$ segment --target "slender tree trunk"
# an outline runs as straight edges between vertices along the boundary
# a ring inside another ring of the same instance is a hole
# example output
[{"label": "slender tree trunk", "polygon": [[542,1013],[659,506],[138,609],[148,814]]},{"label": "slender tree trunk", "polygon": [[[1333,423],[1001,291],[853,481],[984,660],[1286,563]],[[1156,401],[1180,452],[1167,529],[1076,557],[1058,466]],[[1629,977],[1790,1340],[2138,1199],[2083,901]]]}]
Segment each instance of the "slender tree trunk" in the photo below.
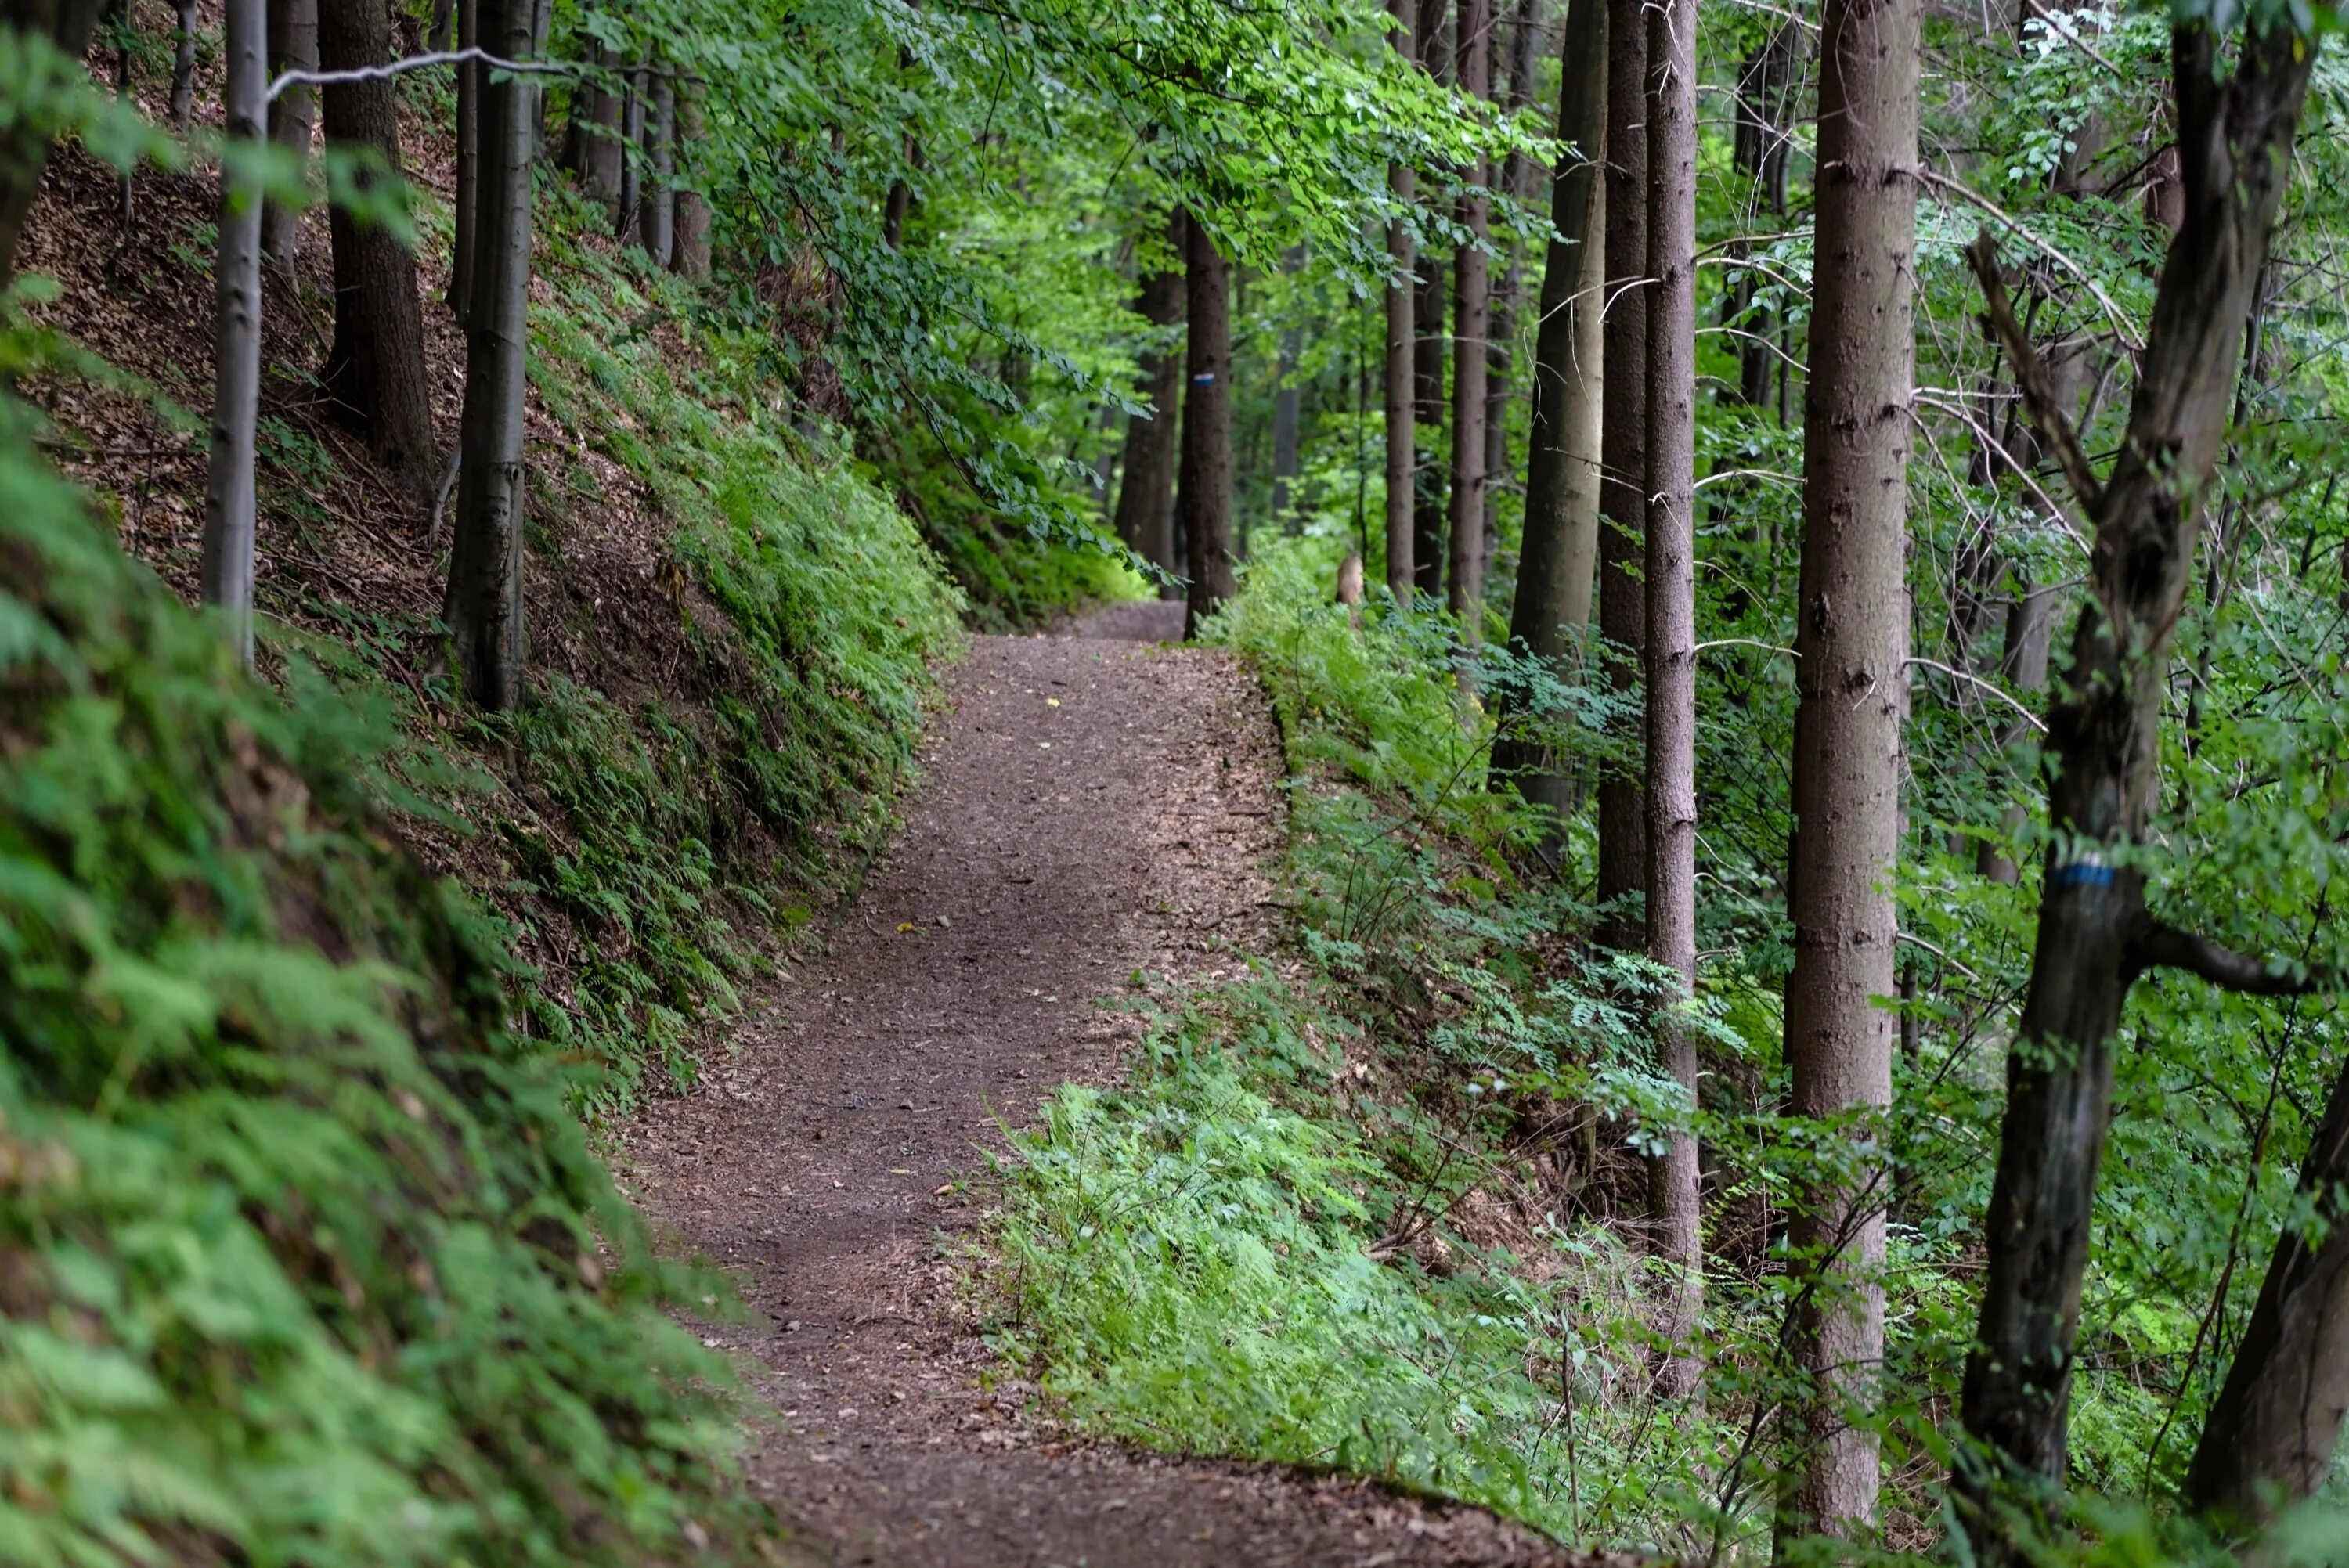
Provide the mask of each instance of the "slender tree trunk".
[{"label": "slender tree trunk", "polygon": [[1978,1563],[2002,1565],[2027,1559],[2021,1535],[2044,1529],[2065,1473],[2069,1386],[2096,1173],[2111,1101],[2114,1039],[2129,987],[2147,966],[2178,966],[2229,987],[2280,995],[2312,983],[2160,923],[2147,910],[2144,875],[2127,857],[2144,834],[2158,792],[2160,718],[2173,636],[2194,558],[2196,532],[2227,419],[2242,344],[2317,46],[2279,17],[2251,23],[2230,72],[2221,75],[2222,40],[2199,17],[2174,26],[2172,78],[2184,216],[2162,270],[2127,424],[2109,476],[2097,479],[2054,395],[2048,369],[2015,318],[1987,234],[1970,252],[1996,331],[2045,444],[2057,457],[2092,526],[2089,592],[2047,720],[2049,846],[2032,975],[2008,1073],[1999,1158],[1985,1228],[1988,1258],[1981,1321],[1965,1374],[1961,1412],[1971,1439],[1953,1477],[1953,1501]]},{"label": "slender tree trunk", "polygon": [[[1601,178],[1607,109],[1606,0],[1571,0],[1566,17],[1557,135],[1565,146],[1551,181],[1551,222],[1558,235],[1547,248],[1536,345],[1524,526],[1510,634],[1512,644],[1555,666],[1588,624],[1598,531],[1600,300],[1602,282],[1605,185]],[[1554,759],[1528,742],[1509,735],[1495,744],[1494,769],[1513,776],[1520,796],[1563,816],[1569,804],[1568,781]]]},{"label": "slender tree trunk", "polygon": [[1790,879],[1795,954],[1785,1031],[1793,1115],[1838,1126],[1851,1157],[1806,1186],[1789,1220],[1789,1246],[1801,1292],[1793,1348],[1808,1384],[1800,1479],[1779,1522],[1780,1537],[1864,1535],[1874,1522],[1878,1484],[1878,1383],[1884,1351],[1883,1283],[1889,1177],[1872,1151],[1883,1147],[1897,1016],[1893,879],[1899,849],[1909,615],[1905,579],[1909,407],[1913,377],[1913,259],[1919,124],[1919,0],[1827,0],[1823,15],[1816,231],[1805,433],[1804,530],[1797,603],[1793,800],[1800,861]]},{"label": "slender tree trunk", "polygon": [[[1649,435],[1647,397],[1648,261],[1647,26],[1641,0],[1606,0],[1607,111],[1602,380],[1599,612],[1610,686],[1619,694],[1638,690],[1643,668],[1647,618],[1643,571]],[[1616,738],[1634,759],[1608,767],[1600,775],[1597,799],[1599,941],[1618,951],[1637,951],[1643,945],[1647,855],[1640,727],[1626,725]]]},{"label": "slender tree trunk", "polygon": [[[1446,422],[1445,385],[1449,343],[1446,333],[1446,266],[1441,255],[1423,248],[1419,253],[1414,305],[1414,394],[1416,424],[1441,436]],[[1413,567],[1417,593],[1433,599],[1444,593],[1445,572],[1445,472],[1432,445],[1419,448],[1413,479]],[[1453,0],[1419,0],[1414,46],[1419,63],[1433,75],[1448,80],[1451,51],[1444,41]]]},{"label": "slender tree trunk", "polygon": [[647,107],[643,69],[638,67],[628,71],[622,100],[619,174],[615,215],[615,238],[625,242],[637,232],[640,216],[642,162],[637,150],[645,134]]},{"label": "slender tree trunk", "polygon": [[[116,35],[114,88],[117,104],[134,108],[133,67],[135,37],[129,0],[108,0],[102,24],[110,26]],[[127,242],[134,217],[136,165],[123,168],[118,179],[118,220],[120,231],[118,244]]]},{"label": "slender tree trunk", "polygon": [[[271,0],[268,9],[270,69],[273,75],[289,70],[316,72],[319,63],[317,0]],[[267,107],[270,140],[302,160],[308,157],[316,119],[316,92],[312,88],[293,85]],[[264,213],[264,253],[268,261],[282,270],[290,270],[298,257],[301,209],[273,202]]]},{"label": "slender tree trunk", "polygon": [[1231,539],[1231,467],[1229,377],[1229,267],[1205,225],[1193,218],[1185,227],[1187,328],[1185,367],[1187,385],[1181,431],[1180,498],[1191,581],[1187,601],[1185,636],[1195,636],[1201,622],[1237,592]]},{"label": "slender tree trunk", "polygon": [[192,118],[194,76],[201,11],[197,0],[176,0],[175,61],[169,110],[171,125],[185,130]]},{"label": "slender tree trunk", "polygon": [[[2044,690],[2047,679],[2055,591],[2049,587],[2032,588],[2026,575],[2019,575],[2017,594],[2008,604],[2002,673],[2011,689],[2034,695]],[[1985,840],[1977,848],[1977,872],[1992,882],[2014,886],[2019,881],[2019,867],[2005,856],[2000,845]],[[2006,725],[2000,735],[2002,750],[2009,752],[2027,737],[2028,727],[2019,718]],[[2020,831],[2027,817],[2023,806],[2014,803],[2003,812],[2003,827],[2010,841]]]},{"label": "slender tree trunk", "polygon": [[[340,206],[329,212],[335,280],[335,334],[321,379],[339,415],[359,431],[409,493],[420,500],[428,496],[435,475],[420,306],[413,256],[384,224],[362,222]],[[388,79],[330,86],[321,95],[327,142],[376,151],[395,177],[400,169],[395,91]],[[381,0],[324,0],[318,10],[318,51],[323,68],[336,71],[384,65],[391,59],[391,31]]]},{"label": "slender tree trunk", "polygon": [[[256,510],[255,445],[260,383],[262,196],[258,181],[249,174],[233,180],[223,161],[216,265],[215,385],[200,579],[202,600],[221,609],[230,641],[245,666],[253,664]],[[266,22],[264,0],[229,0],[225,9],[226,129],[230,140],[256,148],[264,136]]]},{"label": "slender tree trunk", "polygon": [[[1452,431],[1448,606],[1460,619],[1463,637],[1472,649],[1481,642],[1483,602],[1485,391],[1490,301],[1486,255],[1482,246],[1488,229],[1487,200],[1480,193],[1463,198],[1459,218],[1469,237],[1454,249],[1453,428]],[[1460,91],[1477,100],[1490,96],[1491,0],[1457,0],[1456,67]],[[1488,171],[1481,162],[1469,172],[1470,181],[1481,187]]]},{"label": "slender tree trunk", "polygon": [[[1695,406],[1695,0],[1666,0],[1649,8],[1648,218],[1649,293],[1647,408],[1650,421],[1646,493],[1646,955],[1692,992],[1696,964],[1694,891],[1696,808],[1694,779],[1695,698],[1693,511]],[[1669,1396],[1692,1393],[1702,1367],[1691,1339],[1702,1302],[1702,1245],[1697,1139],[1681,1132],[1649,1164],[1649,1194],[1655,1252],[1676,1276],[1656,1326],[1664,1347],[1660,1385]],[[1669,1018],[1658,1021],[1661,1064],[1695,1099],[1698,1085],[1694,1040]]]},{"label": "slender tree trunk", "polygon": [[650,75],[643,130],[646,173],[642,180],[636,240],[657,266],[667,266],[673,246],[674,100],[672,80],[665,71]]},{"label": "slender tree trunk", "polygon": [[[690,183],[678,186],[675,195],[675,241],[672,265],[680,275],[696,284],[707,282],[712,273],[711,234],[711,211],[706,196]],[[677,98],[678,142],[680,147],[698,150],[703,140],[704,119],[701,85],[688,84]],[[894,229],[888,237],[893,250],[898,244],[898,233]],[[904,213],[899,211],[896,227],[901,231]]]},{"label": "slender tree trunk", "polygon": [[[609,211],[617,197],[623,150],[620,140],[621,98],[599,86],[583,83],[574,88],[568,119],[563,164],[580,182],[583,193]],[[597,42],[592,48],[592,61],[597,68],[608,67],[611,59],[605,46]]]},{"label": "slender tree trunk", "polygon": [[2184,1485],[2188,1502],[2231,1531],[2253,1530],[2271,1520],[2276,1502],[2292,1503],[2311,1495],[2326,1480],[2349,1405],[2349,1067],[2344,1067],[2302,1169],[2293,1213],[2305,1210],[2324,1230],[2316,1239],[2298,1222],[2284,1227],[2225,1382],[2209,1413]]},{"label": "slender tree trunk", "polygon": [[1184,353],[1172,339],[1172,332],[1184,322],[1186,305],[1185,218],[1179,209],[1170,218],[1167,237],[1170,263],[1143,273],[1135,307],[1154,330],[1154,346],[1141,357],[1138,393],[1150,404],[1150,413],[1129,416],[1114,526],[1118,537],[1143,558],[1170,573],[1185,569],[1174,558],[1174,506],[1178,415],[1184,387]]},{"label": "slender tree trunk", "polygon": [[[0,287],[11,280],[25,220],[39,190],[49,148],[47,126],[36,117],[10,116],[0,126]],[[81,58],[107,0],[0,0],[0,27],[31,37],[44,37],[68,61]]]},{"label": "slender tree trunk", "polygon": [[[1414,292],[1404,281],[1413,276],[1416,262],[1414,237],[1408,221],[1400,217],[1387,225],[1387,240],[1393,276],[1386,291],[1383,397],[1385,447],[1384,521],[1387,587],[1398,602],[1409,605],[1414,590],[1413,483],[1416,463],[1414,398]],[[1389,40],[1407,58],[1413,57],[1418,0],[1389,0],[1389,14],[1396,24]],[[1399,208],[1410,208],[1416,196],[1416,172],[1400,162],[1389,168],[1389,191]]]},{"label": "slender tree trunk", "polygon": [[1273,410],[1271,511],[1276,524],[1287,525],[1291,488],[1299,472],[1300,459],[1300,394],[1294,381],[1301,352],[1301,333],[1294,326],[1283,330],[1279,342],[1277,363],[1277,386]]},{"label": "slender tree trunk", "polygon": [[[478,269],[482,103],[488,88],[487,67],[477,60],[460,63],[456,68],[457,122],[451,269],[448,300],[453,319],[461,329],[469,324]],[[480,0],[456,0],[453,26],[460,50],[481,45]]]},{"label": "slender tree trunk", "polygon": [[[458,513],[443,618],[451,631],[452,663],[471,700],[492,711],[512,708],[523,696],[526,649],[523,587],[525,503],[524,418],[527,381],[527,304],[532,260],[532,165],[535,149],[536,77],[519,76],[491,86],[484,94],[481,126],[483,163],[476,296],[467,328],[467,366]],[[538,44],[534,0],[479,0],[485,46],[504,59],[529,59]]]},{"label": "slender tree trunk", "polygon": [[[1522,248],[1508,244],[1505,269],[1493,289],[1488,314],[1485,400],[1483,419],[1485,444],[1480,558],[1489,564],[1498,542],[1498,500],[1513,469],[1509,456],[1507,409],[1513,380],[1517,308],[1523,286]],[[1536,0],[1516,0],[1506,57],[1496,63],[1494,101],[1502,113],[1512,113],[1526,103],[1533,72],[1533,46],[1541,32],[1536,22]],[[1534,163],[1521,152],[1513,150],[1503,160],[1497,190],[1510,201],[1526,208],[1533,204]]]}]

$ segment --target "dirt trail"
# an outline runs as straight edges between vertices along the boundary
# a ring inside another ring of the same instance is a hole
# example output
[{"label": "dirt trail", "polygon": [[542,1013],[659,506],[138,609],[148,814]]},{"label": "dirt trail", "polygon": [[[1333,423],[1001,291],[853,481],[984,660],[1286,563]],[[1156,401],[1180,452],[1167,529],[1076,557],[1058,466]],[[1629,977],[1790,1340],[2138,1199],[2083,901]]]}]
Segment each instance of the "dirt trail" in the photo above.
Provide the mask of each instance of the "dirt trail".
[{"label": "dirt trail", "polygon": [[978,1212],[958,1185],[1000,1141],[996,1116],[1023,1123],[1061,1080],[1110,1081],[1135,1035],[1132,1018],[1098,1004],[1123,995],[1134,969],[1210,982],[1275,935],[1261,866],[1278,841],[1278,747],[1258,692],[1224,655],[1128,640],[1180,634],[1179,609],[1132,606],[1052,638],[983,638],[947,678],[949,702],[924,747],[926,777],[898,843],[823,953],[778,988],[691,1098],[664,1106],[624,1138],[623,1173],[659,1218],[737,1275],[755,1318],[717,1336],[757,1365],[790,1429],[765,1441],[753,1478],[837,1563],[955,1568],[1181,1568],[1185,1565],[1545,1564],[1567,1561],[1523,1532],[1474,1510],[1426,1505],[1371,1486],[1258,1466],[1159,1459],[1105,1445],[1064,1445],[1025,1410],[1032,1389],[976,1387],[987,1357],[954,1294],[955,1269],[939,1243],[969,1232]]}]

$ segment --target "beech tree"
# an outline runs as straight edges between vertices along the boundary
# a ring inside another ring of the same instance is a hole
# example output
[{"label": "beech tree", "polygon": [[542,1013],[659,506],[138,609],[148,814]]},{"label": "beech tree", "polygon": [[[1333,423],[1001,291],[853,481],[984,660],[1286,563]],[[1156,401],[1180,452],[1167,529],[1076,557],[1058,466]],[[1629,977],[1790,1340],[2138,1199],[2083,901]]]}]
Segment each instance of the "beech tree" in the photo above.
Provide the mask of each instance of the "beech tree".
[{"label": "beech tree", "polygon": [[[357,430],[413,499],[428,497],[436,471],[419,296],[414,255],[391,230],[336,204],[329,212],[335,280],[335,331],[320,378],[337,415]],[[361,152],[395,179],[401,170],[395,83],[381,77],[329,84],[321,94],[326,142]],[[391,27],[382,0],[319,0],[316,48],[323,71],[342,72],[387,66],[392,59]],[[357,181],[364,191],[379,177],[364,164]]]},{"label": "beech tree", "polygon": [[1146,263],[1136,302],[1137,312],[1160,335],[1142,358],[1136,394],[1151,407],[1128,418],[1113,528],[1119,539],[1145,560],[1170,573],[1175,572],[1174,522],[1176,443],[1185,383],[1185,353],[1164,336],[1184,322],[1186,312],[1186,222],[1179,209],[1167,220],[1164,257]]},{"label": "beech tree", "polygon": [[[1645,494],[1645,679],[1646,954],[1652,963],[1676,975],[1682,991],[1692,991],[1696,970],[1695,869],[1696,861],[1694,550],[1695,322],[1696,0],[1671,0],[1648,7],[1647,412],[1649,424]],[[1702,1369],[1692,1337],[1702,1300],[1702,1245],[1697,1140],[1692,1131],[1675,1131],[1649,1165],[1651,1246],[1673,1274],[1657,1326],[1663,1351],[1661,1383],[1668,1394],[1690,1393]],[[1657,1020],[1661,1065],[1695,1103],[1698,1076],[1694,1038],[1667,1010]]]},{"label": "beech tree", "polygon": [[[2114,1079],[2113,1047],[2130,987],[2147,968],[2173,967],[2232,989],[2278,995],[2309,989],[2317,976],[2258,961],[2165,923],[2151,909],[2140,846],[2158,793],[2159,728],[2168,664],[2252,307],[2317,47],[2283,12],[2253,12],[2232,49],[2209,14],[2183,11],[2171,26],[2172,91],[2183,221],[2167,249],[2121,447],[2102,475],[2083,448],[2034,343],[2013,311],[1992,240],[1983,234],[1968,252],[1985,299],[1987,324],[2007,356],[2041,443],[2054,457],[2090,526],[2089,583],[2046,716],[2048,841],[2030,983],[2006,1071],[2007,1094],[1986,1229],[1988,1256],[1980,1325],[1965,1374],[1961,1415],[1973,1443],[1952,1484],[1979,1561],[2021,1563],[2065,1480],[2067,1412],[2092,1208]],[[2214,1460],[2199,1481],[2213,1502],[2240,1507],[2245,1489]],[[2264,1373],[2254,1369],[2226,1410],[2275,1412]],[[2221,1429],[2218,1441],[2240,1445],[2246,1463],[2276,1460],[2290,1446]],[[2263,1328],[2272,1330],[2295,1282],[2287,1279]]]},{"label": "beech tree", "polygon": [[[467,697],[487,709],[508,710],[523,698],[525,668],[524,527],[527,472],[523,455],[528,346],[527,306],[532,259],[532,169],[536,145],[537,78],[527,73],[504,73],[483,93],[481,124],[482,168],[474,298],[466,316],[467,368],[456,526],[442,615],[450,634],[452,663]],[[540,15],[535,0],[478,0],[484,46],[499,58],[524,62],[537,56]]]},{"label": "beech tree", "polygon": [[[1599,176],[1607,122],[1607,18],[1604,0],[1571,0],[1563,34],[1557,134],[1563,149],[1551,179],[1551,222],[1557,234],[1547,246],[1535,352],[1523,532],[1509,636],[1514,646],[1555,665],[1588,622],[1599,528],[1601,292],[1604,286],[1604,182]],[[1511,732],[1495,743],[1495,770],[1513,777],[1519,794],[1563,817],[1568,805],[1568,779],[1533,742]]]},{"label": "beech tree", "polygon": [[[1448,606],[1460,620],[1463,637],[1472,648],[1482,641],[1486,391],[1490,297],[1485,242],[1488,233],[1488,202],[1482,188],[1489,170],[1481,163],[1466,172],[1471,190],[1461,199],[1459,219],[1466,236],[1455,246],[1453,325],[1453,381],[1449,511]],[[1474,99],[1490,95],[1491,0],[1456,0],[1456,70],[1459,90]]]},{"label": "beech tree", "polygon": [[1889,1190],[1880,1120],[1892,1100],[1896,921],[1891,888],[1899,845],[1909,613],[1905,583],[1918,137],[1920,8],[1916,0],[1829,0],[1823,11],[1814,273],[1804,434],[1803,528],[1794,667],[1798,695],[1793,753],[1795,856],[1788,876],[1795,954],[1784,1028],[1792,1112],[1837,1131],[1789,1215],[1788,1251],[1799,1284],[1793,1346],[1807,1384],[1796,1478],[1778,1524],[1783,1536],[1864,1533],[1874,1519],[1879,1472],[1874,1390],[1884,1355],[1883,1267]]},{"label": "beech tree", "polygon": [[244,665],[253,664],[256,512],[255,445],[261,366],[261,286],[263,205],[256,156],[264,135],[266,18],[264,0],[228,0],[224,15],[226,130],[233,152],[243,155],[222,163],[219,211],[219,247],[215,261],[215,377],[200,580],[202,599],[221,611],[231,644]]},{"label": "beech tree", "polygon": [[[1414,375],[1415,294],[1410,284],[1416,265],[1415,241],[1408,218],[1397,216],[1387,225],[1387,242],[1392,274],[1384,292],[1383,423],[1385,449],[1383,511],[1387,585],[1399,603],[1410,603],[1414,589],[1413,486],[1416,465]],[[1419,5],[1416,0],[1389,0],[1389,14],[1395,25],[1389,40],[1398,52],[1411,58]],[[1397,205],[1408,208],[1416,196],[1416,171],[1404,162],[1390,164],[1389,191]]]},{"label": "beech tree", "polygon": [[1186,284],[1185,390],[1180,436],[1179,496],[1189,578],[1185,634],[1195,636],[1201,622],[1237,591],[1231,532],[1231,503],[1229,265],[1205,223],[1195,215],[1184,223]]},{"label": "beech tree", "polygon": [[[0,123],[0,287],[15,276],[16,253],[26,217],[38,191],[48,156],[54,124],[47,115],[16,114]],[[53,63],[69,70],[86,48],[107,0],[0,0],[0,26],[19,36],[16,46],[28,50],[46,45]]]},{"label": "beech tree", "polygon": [[[317,0],[271,0],[267,13],[269,68],[273,77],[285,72],[316,72],[319,67]],[[268,105],[268,129],[271,141],[298,158],[307,157],[316,119],[316,89],[295,82],[278,94]],[[265,211],[264,247],[265,257],[280,269],[290,268],[298,257],[300,210],[274,201]]]},{"label": "beech tree", "polygon": [[[1414,418],[1416,426],[1441,432],[1446,421],[1445,385],[1447,355],[1445,271],[1441,255],[1424,245],[1420,250],[1414,295]],[[1412,558],[1416,591],[1433,598],[1444,593],[1445,572],[1445,488],[1444,469],[1434,461],[1430,449],[1416,455],[1413,480],[1413,537]],[[1414,37],[1414,57],[1430,74],[1448,80],[1451,72],[1444,67],[1453,52],[1444,43],[1453,0],[1419,0]]]}]

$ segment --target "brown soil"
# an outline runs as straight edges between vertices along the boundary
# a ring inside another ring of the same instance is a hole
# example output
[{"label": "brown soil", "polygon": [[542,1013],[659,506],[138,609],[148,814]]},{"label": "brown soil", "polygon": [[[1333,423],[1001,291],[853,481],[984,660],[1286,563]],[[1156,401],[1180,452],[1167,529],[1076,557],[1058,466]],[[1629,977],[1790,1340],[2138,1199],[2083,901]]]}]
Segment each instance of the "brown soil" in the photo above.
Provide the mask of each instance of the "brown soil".
[{"label": "brown soil", "polygon": [[753,1481],[839,1563],[987,1568],[1314,1564],[1562,1564],[1573,1560],[1482,1511],[1408,1499],[1362,1481],[1073,1441],[979,1343],[959,1261],[984,1211],[984,1157],[1062,1080],[1108,1081],[1136,1034],[1134,971],[1204,985],[1234,972],[1239,953],[1274,951],[1276,931],[1262,866],[1280,830],[1277,745],[1260,695],[1226,655],[1103,637],[1180,634],[1180,606],[1128,607],[1063,637],[983,638],[947,679],[949,703],[926,748],[929,773],[895,851],[822,955],[772,994],[690,1098],[660,1107],[622,1136],[621,1170],[655,1213],[737,1277],[753,1320],[712,1329],[784,1418],[755,1455]]}]

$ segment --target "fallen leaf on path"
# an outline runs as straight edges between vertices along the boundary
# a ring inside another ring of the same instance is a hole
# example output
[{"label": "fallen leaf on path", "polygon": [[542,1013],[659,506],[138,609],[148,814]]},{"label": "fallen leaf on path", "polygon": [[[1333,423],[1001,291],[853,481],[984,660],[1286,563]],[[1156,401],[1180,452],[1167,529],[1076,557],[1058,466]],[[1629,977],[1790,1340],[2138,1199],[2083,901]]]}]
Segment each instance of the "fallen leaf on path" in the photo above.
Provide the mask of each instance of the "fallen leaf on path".
[{"label": "fallen leaf on path", "polygon": [[949,1182],[941,1185],[934,1190],[933,1196],[944,1196],[951,1194],[955,1190],[955,1183]]}]

